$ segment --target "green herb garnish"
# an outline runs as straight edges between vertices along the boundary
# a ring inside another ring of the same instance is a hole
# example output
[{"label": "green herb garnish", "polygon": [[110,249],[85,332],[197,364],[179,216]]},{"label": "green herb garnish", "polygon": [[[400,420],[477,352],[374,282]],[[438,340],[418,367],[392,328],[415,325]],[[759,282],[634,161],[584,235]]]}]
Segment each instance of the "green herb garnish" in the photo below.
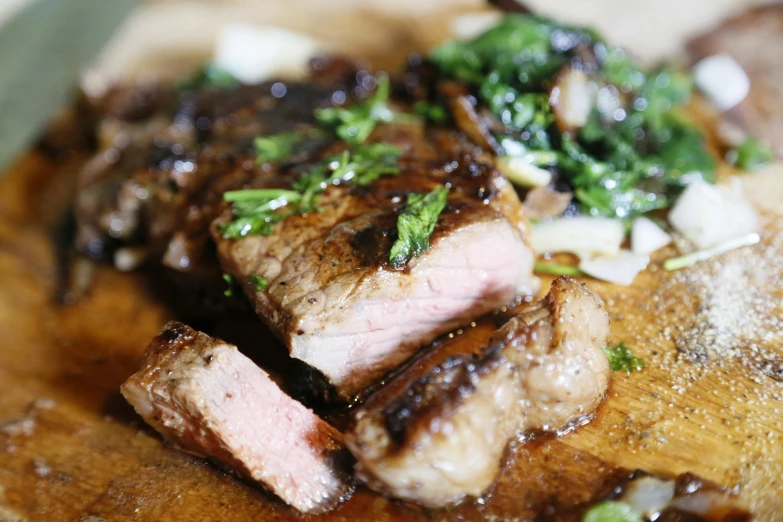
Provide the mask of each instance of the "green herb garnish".
[{"label": "green herb garnish", "polygon": [[755,170],[769,163],[774,159],[774,155],[773,151],[756,139],[752,137],[747,137],[742,144],[728,153],[726,158],[728,162],[742,169],[749,170]]},{"label": "green herb garnish", "polygon": [[304,138],[301,134],[293,132],[285,132],[272,135],[256,137],[253,142],[257,155],[256,163],[260,165],[266,163],[283,161],[293,154],[295,147]]},{"label": "green herb garnish", "polygon": [[623,343],[612,346],[608,346],[603,349],[609,361],[610,369],[614,372],[624,370],[629,373],[635,370],[642,370],[646,365],[645,361],[634,356],[631,350]]},{"label": "green herb garnish", "polygon": [[585,276],[584,272],[575,266],[553,263],[536,262],[534,266],[534,271],[538,273],[553,275],[558,276],[565,275],[574,277]]},{"label": "green herb garnish", "polygon": [[[689,75],[664,67],[647,71],[636,65],[622,50],[609,46],[592,30],[563,25],[533,15],[507,14],[501,23],[471,41],[452,41],[435,48],[429,56],[442,75],[465,83],[496,121],[490,126],[506,155],[524,155],[535,166],[555,169],[561,180],[569,183],[583,211],[588,214],[628,219],[652,210],[670,206],[685,186],[697,179],[713,180],[715,167],[701,133],[679,114],[679,107],[689,99],[692,87]],[[563,131],[557,125],[549,94],[559,75],[568,73],[572,67],[588,77],[592,112],[586,125],[579,129]],[[585,55],[595,63],[584,63]]]},{"label": "green herb garnish", "polygon": [[678,257],[670,258],[664,261],[663,268],[668,271],[673,271],[688,267],[700,262],[741,247],[754,245],[760,241],[760,237],[758,233],[751,233],[746,235],[733,238],[708,249],[694,252]]},{"label": "green herb garnish", "polygon": [[231,297],[235,294],[233,294],[234,286],[234,282],[232,276],[229,275],[224,273],[222,277],[229,287],[224,291],[224,295],[227,297]]},{"label": "green herb garnish", "polygon": [[355,185],[367,185],[384,175],[396,174],[400,171],[397,163],[401,150],[384,142],[358,146],[355,150],[329,156],[297,180],[290,189],[252,189],[232,191],[224,193],[224,200],[232,203],[234,219],[229,223],[221,225],[220,231],[224,238],[237,238],[252,235],[270,235],[275,225],[290,215],[317,211],[319,195],[330,185],[349,183]]},{"label": "green herb garnish", "polygon": [[189,79],[182,81],[179,85],[180,91],[188,91],[206,87],[230,87],[240,84],[239,80],[235,78],[232,74],[212,64],[203,64]]},{"label": "green herb garnish", "polygon": [[254,290],[258,292],[262,292],[266,290],[269,285],[269,281],[264,277],[257,275],[252,275],[249,279],[249,283]]},{"label": "green herb garnish", "polygon": [[418,115],[437,124],[442,124],[448,122],[448,112],[443,106],[431,103],[420,99],[419,101],[415,102],[412,108],[413,112]]},{"label": "green herb garnish", "polygon": [[398,217],[397,226],[398,238],[393,245],[390,252],[389,259],[392,266],[397,269],[404,267],[411,258],[417,257],[429,248],[429,240],[437,222],[439,216],[445,207],[449,189],[444,186],[440,186],[425,194],[409,194],[403,211]]},{"label": "green herb garnish", "polygon": [[364,143],[379,122],[389,122],[395,120],[395,115],[387,105],[390,92],[390,85],[388,77],[383,76],[378,79],[376,90],[370,98],[364,101],[348,107],[336,107],[319,109],[315,110],[315,116],[319,123],[334,128],[337,136],[351,144]]},{"label": "green herb garnish", "polygon": [[635,510],[629,505],[622,502],[614,501],[607,501],[596,505],[589,509],[582,518],[582,522],[643,522],[643,518],[641,514]]}]

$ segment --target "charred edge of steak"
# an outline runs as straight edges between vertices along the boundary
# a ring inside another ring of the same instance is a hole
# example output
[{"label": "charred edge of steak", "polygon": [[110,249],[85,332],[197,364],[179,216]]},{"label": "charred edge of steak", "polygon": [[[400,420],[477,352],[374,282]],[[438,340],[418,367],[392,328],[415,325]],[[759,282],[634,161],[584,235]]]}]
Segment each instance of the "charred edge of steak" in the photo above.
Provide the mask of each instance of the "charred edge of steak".
[{"label": "charred edge of steak", "polygon": [[497,356],[504,345],[495,343],[480,359],[472,355],[450,356],[408,387],[403,394],[382,409],[382,418],[391,440],[398,447],[404,447],[419,426],[429,423],[430,414],[447,416],[456,409],[463,399],[470,396],[475,391],[475,383],[502,363],[502,358]]}]

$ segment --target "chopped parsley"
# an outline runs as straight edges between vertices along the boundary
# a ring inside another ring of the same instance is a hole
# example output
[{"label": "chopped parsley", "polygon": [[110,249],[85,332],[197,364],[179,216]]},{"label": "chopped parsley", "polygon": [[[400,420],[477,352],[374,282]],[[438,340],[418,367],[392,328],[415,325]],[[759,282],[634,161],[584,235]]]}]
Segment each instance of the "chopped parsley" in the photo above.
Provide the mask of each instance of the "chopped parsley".
[{"label": "chopped parsley", "polygon": [[754,170],[759,168],[770,162],[774,159],[774,153],[769,148],[753,137],[747,137],[742,144],[728,153],[726,159],[731,163],[742,169],[749,170]]},{"label": "chopped parsley", "polygon": [[643,518],[641,514],[635,510],[629,505],[625,503],[616,501],[606,501],[594,506],[587,511],[582,518],[582,522],[643,522]]},{"label": "chopped parsley", "polygon": [[188,79],[179,84],[180,91],[189,91],[210,86],[220,88],[230,87],[240,84],[239,80],[235,78],[232,74],[212,64],[204,64]]},{"label": "chopped parsley", "polygon": [[646,365],[645,361],[634,356],[631,350],[623,343],[612,346],[606,346],[603,350],[609,361],[610,369],[615,372],[623,370],[630,373],[635,370],[642,370]]},{"label": "chopped parsley", "polygon": [[[685,186],[697,179],[713,181],[716,167],[701,133],[680,114],[679,108],[689,99],[692,87],[689,75],[665,67],[649,70],[640,69],[622,50],[609,46],[593,31],[561,24],[528,14],[507,14],[499,24],[471,41],[450,41],[434,49],[428,56],[443,76],[466,83],[494,121],[489,125],[506,155],[522,156],[539,168],[554,168],[561,181],[568,184],[584,214],[629,219],[652,210],[670,206]],[[587,122],[579,128],[561,129],[549,92],[561,76],[573,70],[586,76],[590,110]]]},{"label": "chopped parsley", "polygon": [[396,270],[404,267],[411,258],[417,257],[429,248],[429,240],[437,222],[439,216],[445,207],[448,193],[448,187],[440,186],[425,194],[408,194],[406,202],[406,206],[398,217],[397,226],[398,238],[392,246],[389,257],[390,263]]},{"label": "chopped parsley", "polygon": [[427,120],[429,120],[437,124],[443,124],[447,122],[449,117],[447,110],[443,106],[422,100],[419,100],[413,104],[412,111],[416,114]]},{"label": "chopped parsley", "polygon": [[232,277],[228,274],[224,273],[222,277],[229,287],[224,291],[224,295],[227,297],[233,297],[234,293],[234,281]]},{"label": "chopped parsley", "polygon": [[291,215],[312,212],[318,209],[318,199],[328,186],[346,183],[357,185],[367,185],[384,175],[398,174],[399,170],[397,161],[401,153],[400,149],[385,143],[374,143],[358,146],[352,151],[346,151],[326,158],[297,180],[290,189],[250,189],[224,192],[224,200],[232,203],[233,221],[221,225],[220,230],[224,238],[237,238],[252,235],[270,235],[276,224]]},{"label": "chopped parsley", "polygon": [[534,266],[534,271],[538,273],[553,275],[558,276],[564,275],[576,277],[585,275],[584,272],[575,266],[555,263],[550,263],[536,262]]},{"label": "chopped parsley", "polygon": [[283,161],[293,154],[295,147],[303,138],[301,134],[294,132],[285,132],[267,136],[259,136],[254,139],[253,143],[257,156],[256,163],[260,165],[267,163]]},{"label": "chopped parsley", "polygon": [[262,292],[266,290],[269,285],[269,281],[264,277],[257,275],[252,275],[249,279],[249,283],[254,290],[258,292]]},{"label": "chopped parsley", "polygon": [[319,123],[334,128],[337,135],[342,139],[351,144],[359,144],[365,141],[375,128],[378,122],[389,122],[394,120],[395,116],[387,104],[390,92],[390,83],[388,77],[382,76],[378,81],[376,90],[370,98],[348,107],[334,107],[315,110],[315,116]]}]

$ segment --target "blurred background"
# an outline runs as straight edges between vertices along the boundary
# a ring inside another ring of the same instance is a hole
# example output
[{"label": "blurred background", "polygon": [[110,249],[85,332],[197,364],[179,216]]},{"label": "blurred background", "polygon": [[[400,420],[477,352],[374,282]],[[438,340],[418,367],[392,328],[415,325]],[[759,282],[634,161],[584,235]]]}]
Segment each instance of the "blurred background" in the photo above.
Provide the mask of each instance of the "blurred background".
[{"label": "blurred background", "polygon": [[[211,0],[0,0],[0,141],[0,169],[50,120],[52,113],[74,96],[73,88],[78,82],[88,96],[99,96],[111,84],[180,79],[213,57],[217,42],[230,26],[259,27],[275,26],[309,36],[319,50],[343,52],[368,58],[372,67],[396,67],[410,51],[422,51],[453,34],[464,14],[490,12],[490,7],[480,0]],[[567,22],[593,25],[615,44],[625,47],[643,61],[686,60],[684,47],[691,37],[708,31],[727,18],[765,1],[755,0],[561,0],[526,0],[525,4],[534,11]]]}]

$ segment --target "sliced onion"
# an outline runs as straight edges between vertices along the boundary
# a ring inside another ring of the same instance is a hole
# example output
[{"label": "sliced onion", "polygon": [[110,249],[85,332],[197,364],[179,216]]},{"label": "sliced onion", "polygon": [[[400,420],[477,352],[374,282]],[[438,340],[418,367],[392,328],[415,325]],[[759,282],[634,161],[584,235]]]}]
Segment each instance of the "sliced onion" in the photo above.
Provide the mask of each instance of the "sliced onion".
[{"label": "sliced onion", "polygon": [[523,205],[526,216],[530,219],[538,220],[557,217],[561,216],[567,209],[574,195],[569,192],[558,192],[546,187],[537,187],[527,192]]},{"label": "sliced onion", "polygon": [[624,235],[623,225],[620,221],[601,217],[579,216],[581,217],[564,217],[542,222],[533,227],[532,234],[532,242],[534,250],[539,253],[554,252],[562,252],[615,255],[619,252]]},{"label": "sliced onion", "polygon": [[721,111],[729,110],[744,100],[750,91],[750,79],[740,64],[727,54],[708,56],[696,64],[693,68],[693,74],[695,83],[698,87],[713,103]]},{"label": "sliced onion", "polygon": [[509,179],[512,183],[527,188],[548,186],[552,179],[552,175],[549,171],[536,166],[523,156],[503,156],[496,159],[496,168]]},{"label": "sliced onion", "polygon": [[730,239],[757,231],[759,224],[758,214],[745,198],[740,185],[722,186],[715,186],[699,180],[691,184],[683,193],[669,214],[669,223],[702,250]]},{"label": "sliced onion", "polygon": [[559,74],[550,94],[549,102],[555,114],[557,126],[562,133],[583,127],[588,121],[593,105],[593,99],[588,78],[583,72],[575,70],[568,66]]},{"label": "sliced onion", "polygon": [[632,253],[639,255],[648,255],[672,242],[672,237],[651,220],[645,217],[640,217],[633,221],[631,235]]},{"label": "sliced onion", "polygon": [[147,260],[147,250],[143,247],[124,247],[118,249],[114,252],[113,259],[114,265],[117,270],[125,272],[132,271],[142,265]]},{"label": "sliced onion", "polygon": [[631,506],[635,510],[652,519],[654,515],[664,510],[671,501],[674,495],[675,489],[675,484],[673,480],[667,480],[649,476],[644,476],[633,481],[623,495],[620,500]]},{"label": "sliced onion", "polygon": [[499,11],[488,11],[486,12],[481,12],[464,14],[456,16],[451,20],[450,25],[451,33],[456,39],[465,40],[469,40],[476,37],[495,26],[503,19],[503,13]]},{"label": "sliced onion", "polygon": [[597,256],[593,257],[588,255],[581,257],[579,267],[582,271],[591,276],[598,279],[625,286],[631,285],[636,276],[649,265],[650,258],[646,255],[637,255],[627,250],[621,250],[617,255],[611,256]]},{"label": "sliced onion", "polygon": [[308,36],[272,26],[229,25],[221,32],[216,45],[213,64],[231,74],[243,83],[252,84],[259,83],[272,78],[302,78],[307,70],[309,61],[319,49],[319,43]]}]

